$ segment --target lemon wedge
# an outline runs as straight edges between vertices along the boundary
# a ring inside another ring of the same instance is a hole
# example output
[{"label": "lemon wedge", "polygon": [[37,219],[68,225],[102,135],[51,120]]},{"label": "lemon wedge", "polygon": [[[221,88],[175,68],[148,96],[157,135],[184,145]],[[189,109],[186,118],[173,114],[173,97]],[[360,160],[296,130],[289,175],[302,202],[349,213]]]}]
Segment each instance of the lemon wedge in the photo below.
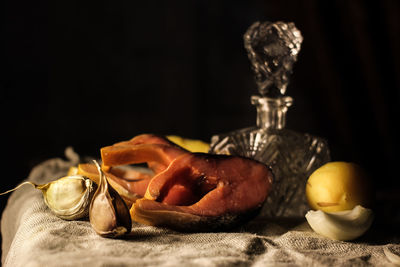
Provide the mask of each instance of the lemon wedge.
[{"label": "lemon wedge", "polygon": [[167,138],[172,142],[186,149],[191,152],[199,152],[206,153],[209,151],[210,145],[204,141],[193,139],[184,138],[176,135],[168,135]]},{"label": "lemon wedge", "polygon": [[319,210],[314,211],[312,210],[308,211],[305,216],[309,224],[314,231],[319,234],[334,240],[346,241],[356,239],[365,233],[371,226],[374,217],[373,210],[358,205],[353,208],[354,209],[334,212],[326,212]]}]

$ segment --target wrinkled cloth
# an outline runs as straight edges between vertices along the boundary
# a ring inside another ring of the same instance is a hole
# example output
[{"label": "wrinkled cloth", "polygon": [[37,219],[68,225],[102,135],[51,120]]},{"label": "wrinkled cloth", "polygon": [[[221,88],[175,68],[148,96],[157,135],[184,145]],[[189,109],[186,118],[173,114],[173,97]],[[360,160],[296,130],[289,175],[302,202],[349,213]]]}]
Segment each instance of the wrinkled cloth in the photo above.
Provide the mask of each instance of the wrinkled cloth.
[{"label": "wrinkled cloth", "polygon": [[[362,241],[345,242],[329,240],[313,232],[304,219],[295,223],[291,222],[276,222],[257,218],[234,230],[223,232],[201,233],[181,233],[170,230],[133,223],[132,233],[122,239],[109,239],[98,236],[91,227],[89,220],[67,221],[57,218],[46,206],[40,191],[27,185],[12,193],[2,216],[1,224],[2,242],[2,264],[7,267],[70,266],[363,266],[367,265],[384,266],[394,266],[393,261],[400,253],[400,246],[397,242],[377,243]],[[59,159],[50,159],[35,167],[27,180],[40,184],[65,176],[70,166],[76,165],[80,158],[70,149],[66,149],[67,160]]]}]

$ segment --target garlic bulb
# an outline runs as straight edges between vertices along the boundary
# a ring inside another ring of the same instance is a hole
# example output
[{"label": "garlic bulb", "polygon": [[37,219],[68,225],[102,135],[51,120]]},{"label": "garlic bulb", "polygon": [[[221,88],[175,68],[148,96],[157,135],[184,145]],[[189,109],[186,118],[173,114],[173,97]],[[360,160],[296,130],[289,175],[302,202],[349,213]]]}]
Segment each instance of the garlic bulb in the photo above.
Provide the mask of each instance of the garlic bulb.
[{"label": "garlic bulb", "polygon": [[132,223],[128,207],[117,191],[114,190],[109,184],[104,173],[96,161],[94,161],[99,172],[99,184],[90,204],[89,217],[90,222],[93,228],[99,236],[114,238],[131,232]]},{"label": "garlic bulb", "polygon": [[372,210],[358,205],[351,210],[347,210],[334,212],[325,212],[320,210],[312,211],[308,211],[305,216],[312,229],[316,232],[331,239],[344,241],[356,239],[362,235],[368,230],[372,223],[374,215]]},{"label": "garlic bulb", "polygon": [[88,216],[90,202],[96,187],[95,183],[87,177],[79,175],[69,175],[43,185],[39,185],[29,181],[22,183],[15,188],[1,194],[0,195],[6,194],[15,190],[26,184],[30,184],[42,191],[44,202],[57,217],[67,220],[76,220]]}]

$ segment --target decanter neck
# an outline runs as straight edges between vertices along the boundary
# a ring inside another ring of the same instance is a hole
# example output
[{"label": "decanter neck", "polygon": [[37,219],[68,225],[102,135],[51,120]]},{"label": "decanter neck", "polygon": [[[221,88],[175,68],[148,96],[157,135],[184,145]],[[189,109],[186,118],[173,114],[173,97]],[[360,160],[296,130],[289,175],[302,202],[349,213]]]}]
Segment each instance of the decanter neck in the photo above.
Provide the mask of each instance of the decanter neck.
[{"label": "decanter neck", "polygon": [[257,125],[259,128],[266,129],[270,128],[277,129],[281,129],[285,127],[286,121],[286,115],[288,108],[292,105],[293,101],[292,97],[287,96],[283,96],[274,98],[270,97],[264,97],[253,95],[251,98],[251,103],[256,106],[257,112]]}]

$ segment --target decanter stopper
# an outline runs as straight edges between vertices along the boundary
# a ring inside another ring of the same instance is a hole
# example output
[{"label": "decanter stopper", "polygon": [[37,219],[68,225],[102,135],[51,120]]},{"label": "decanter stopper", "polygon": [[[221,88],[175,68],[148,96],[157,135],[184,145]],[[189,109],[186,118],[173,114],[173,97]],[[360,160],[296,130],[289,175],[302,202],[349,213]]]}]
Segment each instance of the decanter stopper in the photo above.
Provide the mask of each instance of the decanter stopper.
[{"label": "decanter stopper", "polygon": [[244,36],[244,45],[253,68],[259,92],[262,96],[271,97],[276,97],[284,95],[289,82],[289,77],[292,71],[293,64],[297,59],[297,54],[299,53],[303,39],[300,31],[295,27],[294,23],[274,22],[255,22],[247,31]]}]

